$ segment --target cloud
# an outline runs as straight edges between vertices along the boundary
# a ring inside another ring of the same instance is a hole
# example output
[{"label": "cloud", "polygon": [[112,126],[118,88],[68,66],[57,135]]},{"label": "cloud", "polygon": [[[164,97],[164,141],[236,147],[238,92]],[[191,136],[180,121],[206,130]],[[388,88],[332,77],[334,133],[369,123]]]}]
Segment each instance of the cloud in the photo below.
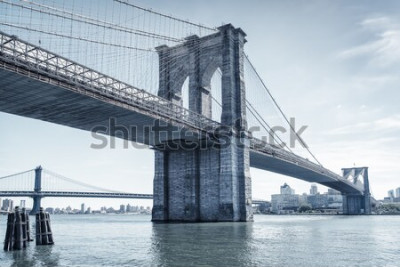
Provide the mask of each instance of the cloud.
[{"label": "cloud", "polygon": [[329,130],[326,134],[333,135],[337,135],[350,134],[354,135],[361,134],[365,134],[369,132],[396,131],[400,131],[400,114],[397,114],[382,118],[372,121],[365,122],[361,122],[354,124]]},{"label": "cloud", "polygon": [[378,17],[376,18],[371,18],[363,20],[360,25],[368,34],[373,33],[374,35],[374,39],[340,52],[339,57],[344,59],[348,59],[358,57],[366,57],[370,64],[379,66],[380,67],[388,67],[400,63],[400,24],[388,17]]}]

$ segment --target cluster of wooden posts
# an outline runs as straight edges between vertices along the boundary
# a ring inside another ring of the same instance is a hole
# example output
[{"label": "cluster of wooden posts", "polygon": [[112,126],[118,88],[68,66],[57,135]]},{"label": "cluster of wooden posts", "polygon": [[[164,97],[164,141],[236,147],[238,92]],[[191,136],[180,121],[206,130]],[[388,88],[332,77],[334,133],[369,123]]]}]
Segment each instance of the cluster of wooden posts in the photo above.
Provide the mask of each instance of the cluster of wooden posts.
[{"label": "cluster of wooden posts", "polygon": [[[19,207],[15,207],[15,211],[8,214],[7,223],[7,228],[5,237],[4,248],[5,251],[20,250],[26,248],[28,242],[33,241],[30,235],[30,231],[29,216],[25,209],[20,210]],[[43,211],[43,208],[40,208],[40,212],[36,214],[36,245],[49,245],[54,244],[50,223],[50,218],[48,213]]]}]

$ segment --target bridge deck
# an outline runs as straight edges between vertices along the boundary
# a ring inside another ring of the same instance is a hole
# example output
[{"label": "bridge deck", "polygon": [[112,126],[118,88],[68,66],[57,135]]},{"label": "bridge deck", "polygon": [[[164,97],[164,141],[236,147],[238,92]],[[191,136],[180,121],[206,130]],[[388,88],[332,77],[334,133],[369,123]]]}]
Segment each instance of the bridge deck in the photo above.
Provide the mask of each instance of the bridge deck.
[{"label": "bridge deck", "polygon": [[[173,104],[159,97],[125,84],[47,51],[16,39],[0,32],[0,111],[41,120],[90,131],[96,126],[101,126],[107,129],[104,134],[111,135],[151,146],[157,145],[168,139],[197,139],[216,129],[220,125],[212,120]],[[262,143],[258,140],[252,138],[251,142],[250,163],[252,167],[258,168],[294,177],[307,181],[319,183],[338,190],[344,193],[363,194],[363,187],[354,184],[338,175],[301,157],[278,148]],[[153,126],[156,120],[163,122],[167,126],[163,129],[171,136],[161,136],[163,140],[153,135],[154,131],[144,129]],[[124,136],[122,131],[110,132],[109,119],[113,117],[117,119],[116,124],[124,126],[129,130],[128,136]],[[68,67],[69,71],[54,65],[55,58],[59,58],[64,65]],[[98,83],[98,79],[105,79],[104,83]],[[137,131],[132,131],[132,126],[137,127]],[[91,73],[89,79],[86,73]],[[119,83],[118,88],[114,85]],[[27,55],[26,49],[30,51]]]}]

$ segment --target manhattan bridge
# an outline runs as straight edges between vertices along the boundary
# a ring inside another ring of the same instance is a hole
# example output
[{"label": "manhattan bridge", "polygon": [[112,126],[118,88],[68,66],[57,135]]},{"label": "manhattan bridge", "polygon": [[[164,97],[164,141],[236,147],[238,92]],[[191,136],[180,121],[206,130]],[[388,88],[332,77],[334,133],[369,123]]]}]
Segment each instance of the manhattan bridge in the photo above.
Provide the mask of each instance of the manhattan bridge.
[{"label": "manhattan bridge", "polygon": [[[367,168],[344,168],[341,175],[325,168],[298,134],[245,52],[246,32],[230,24],[214,27],[198,24],[136,5],[133,1],[123,0],[81,1],[0,0],[0,111],[124,139],[145,145],[154,150],[155,156],[154,163],[155,169],[152,195],[111,192],[75,181],[82,188],[76,189],[63,188],[42,190],[42,172],[67,183],[71,180],[41,168],[0,178],[0,196],[25,196],[34,198],[34,211],[40,207],[40,199],[44,197],[106,197],[153,198],[152,221],[251,221],[253,217],[250,167],[277,173],[327,186],[343,193],[343,214],[371,214],[371,201]],[[302,145],[294,148],[285,143],[274,131],[272,125],[284,125]]]}]

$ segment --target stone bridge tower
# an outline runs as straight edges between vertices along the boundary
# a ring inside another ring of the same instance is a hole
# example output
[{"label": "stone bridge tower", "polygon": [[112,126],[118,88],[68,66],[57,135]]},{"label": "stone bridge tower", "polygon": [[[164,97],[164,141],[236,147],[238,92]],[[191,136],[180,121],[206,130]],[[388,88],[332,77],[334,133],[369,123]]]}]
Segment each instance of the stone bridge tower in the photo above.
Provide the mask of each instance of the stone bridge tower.
[{"label": "stone bridge tower", "polygon": [[245,87],[243,69],[245,34],[241,29],[228,24],[218,28],[218,32],[205,37],[191,36],[187,38],[185,43],[173,47],[163,46],[157,48],[160,66],[158,95],[176,103],[182,105],[182,85],[189,76],[189,109],[211,119],[211,94],[210,85],[213,74],[219,67],[222,72],[222,107],[221,124],[229,128],[229,134],[225,137],[224,142],[228,139],[228,145],[218,147],[212,146],[204,148],[188,149],[183,148],[171,149],[167,146],[156,148],[155,155],[154,199],[152,221],[249,221],[253,219],[251,203],[251,180],[249,170],[249,141],[245,133],[247,128],[246,119]]},{"label": "stone bridge tower", "polygon": [[[362,183],[364,190],[364,194],[362,195],[343,194],[343,214],[352,215],[364,214],[369,215],[371,214],[371,196],[369,184],[368,171],[368,167],[356,167],[352,168],[342,168],[343,176],[344,178],[349,179],[351,176],[353,184]],[[363,179],[361,182],[361,176]]]}]

